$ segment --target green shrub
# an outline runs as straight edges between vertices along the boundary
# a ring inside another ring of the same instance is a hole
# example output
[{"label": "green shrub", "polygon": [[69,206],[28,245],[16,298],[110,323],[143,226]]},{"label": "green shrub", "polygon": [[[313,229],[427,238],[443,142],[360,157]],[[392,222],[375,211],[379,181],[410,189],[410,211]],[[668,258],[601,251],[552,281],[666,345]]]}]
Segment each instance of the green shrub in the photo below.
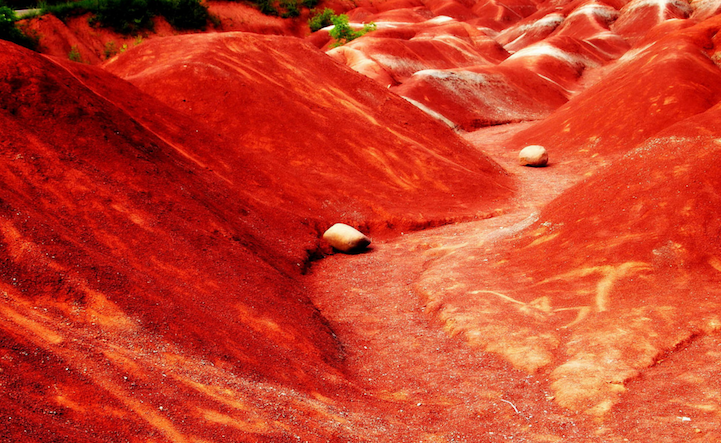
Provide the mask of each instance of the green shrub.
[{"label": "green shrub", "polygon": [[12,9],[6,6],[0,6],[0,39],[12,42],[30,49],[36,49],[37,45],[37,40],[27,35],[16,26],[17,17]]},{"label": "green shrub", "polygon": [[280,6],[286,11],[280,15],[284,18],[288,18],[297,17],[300,15],[300,11],[298,7],[298,3],[297,0],[280,0]]},{"label": "green shrub", "polygon": [[151,10],[150,6],[146,0],[98,0],[94,21],[106,27],[111,28],[117,32],[125,34],[133,34],[144,29],[153,29],[153,23],[152,19],[155,14]]},{"label": "green shrub", "polygon": [[332,24],[331,18],[335,16],[334,12],[331,8],[326,8],[321,12],[311,11],[317,13],[308,20],[311,32],[315,32],[319,30]]},{"label": "green shrub", "polygon": [[108,59],[112,57],[118,53],[119,51],[115,42],[116,41],[109,41],[105,43],[104,51],[104,55],[105,59]]},{"label": "green shrub", "polygon": [[375,23],[366,24],[361,30],[357,31],[353,30],[350,26],[348,16],[343,14],[331,17],[331,21],[334,26],[329,32],[331,37],[336,40],[330,47],[335,47],[343,45],[376,29]]},{"label": "green shrub", "polygon": [[278,11],[273,4],[271,0],[256,0],[256,4],[259,8],[260,12],[266,15],[278,16]]},{"label": "green shrub", "polygon": [[94,14],[90,19],[90,23],[111,28],[117,32],[125,34],[135,34],[142,30],[153,28],[153,17],[157,15],[163,16],[175,29],[205,29],[210,17],[206,6],[199,0],[82,0],[54,4],[42,3],[40,7],[43,13],[51,13],[62,20],[70,16],[82,15],[88,12]]},{"label": "green shrub", "polygon": [[0,0],[0,6],[6,6],[12,9],[26,9],[34,6],[35,2],[31,0]]},{"label": "green shrub", "polygon": [[209,13],[207,7],[198,0],[160,0],[158,8],[160,15],[164,16],[169,23],[176,29],[205,29],[209,18]]},{"label": "green shrub", "polygon": [[217,28],[221,26],[221,20],[219,16],[215,14],[213,14],[209,12],[208,15],[208,19],[213,25],[213,26]]},{"label": "green shrub", "polygon": [[257,6],[261,13],[272,16],[280,16],[283,18],[294,18],[300,16],[302,6],[312,10],[319,2],[319,0],[248,0],[253,4]]},{"label": "green shrub", "polygon": [[72,45],[71,50],[68,54],[69,61],[70,60],[76,62],[82,62],[82,58],[78,48],[77,46],[73,46]]},{"label": "green shrub", "polygon": [[41,12],[41,14],[51,14],[64,21],[67,18],[73,16],[78,16],[92,11],[93,13],[97,8],[97,0],[82,0],[77,2],[69,1],[71,2],[51,3],[42,2],[38,5]]}]

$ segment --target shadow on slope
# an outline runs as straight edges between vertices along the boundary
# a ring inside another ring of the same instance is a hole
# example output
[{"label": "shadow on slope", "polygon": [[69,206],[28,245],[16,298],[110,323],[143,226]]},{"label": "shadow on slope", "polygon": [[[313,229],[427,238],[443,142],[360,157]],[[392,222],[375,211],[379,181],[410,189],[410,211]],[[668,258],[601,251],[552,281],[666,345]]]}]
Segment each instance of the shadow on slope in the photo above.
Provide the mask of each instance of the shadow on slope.
[{"label": "shadow on slope", "polygon": [[224,161],[208,156],[198,161],[198,154],[223,148],[225,142],[130,85],[97,68],[55,61],[0,41],[0,236],[0,405],[9,432],[2,435],[16,441],[48,441],[53,440],[112,441],[139,436],[177,441],[196,438],[214,439],[221,434],[234,441],[272,441],[307,432],[304,423],[288,426],[259,416],[268,404],[278,405],[276,411],[296,410],[300,417],[324,415],[328,404],[316,399],[348,387],[339,369],[343,350],[296,280],[308,249],[315,248],[317,231],[285,209],[262,203],[264,177],[241,152],[235,154],[248,168],[233,173],[234,185],[223,176]]},{"label": "shadow on slope", "polygon": [[231,159],[236,153],[251,152],[265,162],[264,170],[272,179],[271,187],[294,201],[293,211],[381,231],[387,229],[406,230],[440,224],[457,219],[489,216],[510,193],[511,180],[496,163],[474,150],[449,129],[371,80],[337,63],[309,44],[294,38],[230,33],[226,34],[196,35],[153,40],[106,64],[106,69],[124,78],[178,110],[192,116],[235,144],[223,155]]}]

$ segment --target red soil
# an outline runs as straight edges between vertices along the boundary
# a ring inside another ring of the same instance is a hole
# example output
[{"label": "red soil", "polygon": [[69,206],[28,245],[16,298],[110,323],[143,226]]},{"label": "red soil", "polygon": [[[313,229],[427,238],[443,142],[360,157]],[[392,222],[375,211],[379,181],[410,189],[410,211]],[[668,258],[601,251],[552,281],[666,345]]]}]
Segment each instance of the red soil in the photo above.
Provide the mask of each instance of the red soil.
[{"label": "red soil", "polygon": [[[230,159],[236,158],[234,152],[251,152],[263,162],[275,182],[269,186],[289,200],[290,209],[306,216],[319,215],[327,227],[335,220],[375,230],[390,228],[404,230],[442,223],[463,217],[485,217],[500,206],[503,199],[509,195],[510,182],[500,167],[477,153],[448,129],[373,81],[339,65],[313,47],[297,39],[231,33],[198,35],[151,41],[107,63],[105,69],[127,79],[172,107],[192,116],[236,145],[224,154]],[[232,168],[242,171],[243,163],[236,163]]]},{"label": "red soil", "polygon": [[[721,326],[717,313],[721,303],[719,264],[721,230],[716,215],[719,209],[719,172],[712,158],[719,131],[717,107],[699,116],[668,128],[590,179],[570,189],[543,209],[530,226],[516,225],[523,232],[505,239],[487,240],[463,253],[437,261],[420,281],[419,291],[427,298],[430,308],[453,332],[461,335],[473,345],[504,356],[519,368],[547,375],[556,401],[564,407],[604,416],[615,403],[623,402],[624,383],[684,343],[707,334],[716,334]],[[669,401],[682,393],[668,392],[663,398]]]},{"label": "red soil", "polygon": [[[518,8],[513,19],[500,19],[496,24],[480,23],[491,16],[488,12],[480,13],[474,20],[466,16],[438,16],[421,22],[414,20],[379,24],[380,30],[354,41],[345,47],[328,51],[329,55],[386,86],[393,86],[396,93],[411,100],[432,115],[464,130],[472,130],[485,126],[545,118],[583,87],[579,83],[586,69],[603,66],[622,56],[630,47],[622,36],[611,31],[610,27],[619,16],[618,5],[577,1],[538,9],[535,5]],[[314,43],[327,49],[328,40],[313,36]],[[430,7],[439,3],[428,3],[432,15],[438,13]],[[372,16],[363,16],[363,20],[371,20]]]},{"label": "red soil", "polygon": [[625,38],[631,43],[635,43],[645,35],[650,30],[655,26],[671,19],[683,19],[688,18],[691,12],[691,8],[686,2],[662,1],[634,0],[625,5],[621,10],[621,13],[614,25],[614,31]]},{"label": "red soil", "polygon": [[[721,74],[709,55],[715,53],[714,36],[721,24],[717,18],[694,27],[674,32],[644,46],[632,50],[602,75],[606,79],[580,93],[549,118],[517,135],[509,146],[521,147],[527,144],[543,144],[558,161],[603,163],[614,157],[629,151],[645,140],[674,123],[705,111],[721,98]],[[625,91],[635,91],[631,95]]]},{"label": "red soil", "polygon": [[[347,12],[356,23],[377,20],[380,29],[326,55],[327,30],[304,40],[306,15],[296,20],[268,18],[241,4],[212,3],[224,30],[253,31],[176,36],[163,22],[137,46],[128,38],[128,50],[96,67],[66,61],[69,49],[76,45],[87,62],[103,62],[105,43],[118,37],[75,18],[66,25],[47,17],[29,23],[43,33],[46,57],[0,41],[0,434],[0,441],[306,442],[349,441],[707,442],[721,439],[718,349],[721,326],[721,171],[717,161],[721,136],[721,72],[717,65],[720,21],[714,4],[587,2],[399,0],[352,4],[341,0],[321,5]],[[318,238],[334,222],[349,222],[375,237],[369,251],[354,255],[335,255]],[[530,143],[545,145],[551,157],[548,168],[518,166],[517,150]],[[447,125],[470,129],[496,124],[461,136]],[[442,81],[429,87],[429,73]]]},{"label": "red soil", "polygon": [[416,73],[411,79],[395,90],[398,94],[413,100],[438,113],[463,130],[470,131],[483,127],[527,120],[536,120],[547,116],[556,108],[567,101],[564,92],[557,84],[540,77],[533,72],[520,66],[503,66],[479,67],[449,70],[427,70]]},{"label": "red soil", "polygon": [[[2,235],[3,346],[7,364],[2,373],[5,394],[4,409],[17,420],[31,420],[34,431],[73,435],[84,421],[100,430],[91,437],[105,442],[109,416],[88,413],[97,409],[134,411],[138,414],[118,423],[119,429],[147,429],[148,423],[169,437],[198,427],[192,403],[178,403],[178,396],[197,396],[202,378],[185,377],[184,373],[207,364],[230,377],[242,376],[326,391],[338,379],[341,348],[296,280],[316,235],[312,226],[283,209],[261,201],[267,176],[245,158],[247,168],[232,175],[244,185],[230,187],[221,160],[208,156],[200,160],[197,154],[221,149],[227,142],[108,73],[79,64],[52,61],[2,42],[2,138],[3,142]],[[173,414],[190,419],[170,425],[161,405],[173,405]],[[40,382],[33,397],[22,396],[29,387]],[[63,375],[45,385],[49,372]],[[212,407],[209,396],[197,406]],[[46,440],[40,433],[25,437]],[[206,427],[199,435],[213,435]],[[116,400],[106,404],[108,394]],[[36,416],[26,411],[44,411]]]}]

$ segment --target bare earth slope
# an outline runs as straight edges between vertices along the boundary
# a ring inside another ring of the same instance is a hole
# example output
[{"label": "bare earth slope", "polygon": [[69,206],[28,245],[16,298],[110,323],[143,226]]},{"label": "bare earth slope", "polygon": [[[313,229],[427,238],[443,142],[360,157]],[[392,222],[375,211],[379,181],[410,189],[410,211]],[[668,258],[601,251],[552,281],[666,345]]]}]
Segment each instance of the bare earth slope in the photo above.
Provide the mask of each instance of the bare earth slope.
[{"label": "bare earth slope", "polygon": [[[200,424],[232,420],[221,403],[240,402],[240,394],[226,395],[227,386],[251,379],[328,392],[341,381],[339,374],[340,345],[296,281],[306,248],[313,248],[315,232],[282,208],[272,208],[256,200],[255,190],[264,177],[250,165],[241,191],[184,152],[190,142],[197,150],[222,147],[223,143],[204,131],[199,137],[187,137],[162,118],[143,121],[142,117],[156,113],[176,123],[190,122],[136,89],[102,71],[75,64],[62,65],[2,41],[1,111],[2,149],[0,293],[2,297],[1,325],[3,437],[16,441],[50,441],[52,434],[64,441],[107,441],[139,434],[177,441],[195,436],[211,439],[215,429]],[[238,439],[256,430],[252,422],[244,429],[227,432]],[[257,431],[271,434],[282,431],[263,421]],[[112,100],[127,106],[142,104],[132,117]],[[114,83],[110,97],[101,89]],[[295,237],[284,231],[292,226]]]},{"label": "bare earth slope", "polygon": [[[262,17],[249,7],[213,2],[225,29],[257,32],[178,35],[150,38],[98,67],[64,61],[67,44],[83,44],[97,55],[108,36],[82,20],[34,22],[48,31],[61,59],[40,55],[0,41],[0,442],[503,442],[712,442],[720,439],[721,212],[721,82],[718,1],[595,1],[395,0],[387,2],[326,3],[348,13],[356,28],[373,19],[379,30],[332,50],[327,27],[305,40],[264,34],[303,34],[302,21]],[[341,220],[374,236],[370,250],[354,255],[336,254],[319,240],[324,228]],[[520,167],[518,150],[530,142],[546,145],[551,157],[547,168]]]},{"label": "bare earth slope", "polygon": [[606,69],[604,80],[578,94],[551,116],[517,135],[510,146],[518,149],[528,144],[541,144],[547,147],[558,162],[592,162],[600,164],[629,151],[643,141],[676,122],[707,110],[721,99],[721,72],[712,59],[717,51],[715,36],[721,23],[717,17],[696,26],[672,32],[656,41],[647,41],[639,47],[633,48],[614,64]]},{"label": "bare earth slope", "polygon": [[556,400],[565,407],[602,415],[621,398],[625,383],[681,344],[700,335],[718,332],[719,234],[715,215],[719,205],[718,174],[709,158],[717,153],[716,110],[702,115],[703,120],[675,126],[654,137],[598,175],[574,187],[546,207],[520,235],[497,241],[481,240],[480,245],[440,260],[429,269],[419,286],[434,313],[455,333],[482,349],[501,354],[518,367],[528,371],[548,373]]},{"label": "bare earth slope", "polygon": [[[569,189],[538,213],[514,226],[504,238],[497,233],[475,238],[434,262],[421,277],[418,289],[427,302],[429,311],[440,319],[451,334],[463,337],[471,345],[503,356],[518,368],[547,376],[555,401],[566,408],[605,418],[624,398],[625,384],[687,343],[719,331],[719,246],[719,172],[713,159],[718,153],[718,105],[694,117],[684,118],[684,109],[694,110],[719,100],[708,95],[706,71],[715,79],[719,69],[700,56],[701,66],[687,86],[673,78],[674,69],[661,71],[670,75],[642,83],[648,88],[638,95],[639,88],[609,79],[599,82],[589,93],[588,101],[581,100],[583,93],[547,121],[551,124],[566,117],[573,119],[587,118],[583,105],[604,103],[590,98],[592,91],[616,91],[616,101],[634,91],[633,100],[649,96],[663,97],[665,92],[683,88],[687,93],[669,98],[677,105],[666,114],[651,102],[655,114],[678,122],[635,145],[630,136],[622,146],[618,140],[631,127],[608,117],[580,127],[587,132],[604,125],[597,138],[610,136],[605,147],[627,151],[594,176]],[[656,43],[649,51],[688,44],[690,35],[714,35],[719,26],[712,22],[672,34]],[[635,402],[685,402],[692,392],[706,389],[702,383],[681,391],[668,391],[659,397],[633,398]],[[640,113],[635,127],[637,140],[642,138],[645,113]],[[714,47],[708,40],[700,40],[690,53]],[[670,59],[695,60],[682,51],[671,52]],[[572,147],[574,138],[553,135],[565,143],[559,149]],[[519,138],[532,131],[538,124],[515,135]],[[718,410],[699,408],[700,414]]]},{"label": "bare earth slope", "polygon": [[267,160],[267,171],[275,180],[273,187],[297,202],[297,208],[356,225],[366,224],[372,229],[391,227],[402,229],[427,226],[460,217],[483,217],[500,207],[502,200],[510,194],[510,182],[501,168],[488,158],[479,154],[449,129],[371,80],[335,63],[315,48],[299,39],[236,33],[185,36],[178,38],[153,40],[107,63],[104,67],[180,111],[185,112],[237,144],[227,155],[231,159],[238,152],[249,151]]}]

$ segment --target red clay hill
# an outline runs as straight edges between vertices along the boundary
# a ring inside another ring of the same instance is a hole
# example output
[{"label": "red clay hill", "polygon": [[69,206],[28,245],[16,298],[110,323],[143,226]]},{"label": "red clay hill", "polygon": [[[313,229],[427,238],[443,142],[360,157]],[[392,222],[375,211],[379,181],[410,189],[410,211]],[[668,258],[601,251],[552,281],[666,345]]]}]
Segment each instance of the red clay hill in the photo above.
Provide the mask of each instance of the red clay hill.
[{"label": "red clay hill", "polygon": [[[312,46],[298,39],[238,33],[186,35],[175,39],[155,39],[107,62],[103,68],[125,79],[177,110],[186,113],[235,145],[234,150],[222,154],[231,162],[236,157],[234,152],[248,153],[268,161],[268,170],[276,182],[270,186],[290,199],[304,212],[356,225],[365,224],[374,229],[389,227],[405,230],[454,219],[460,215],[484,217],[500,206],[502,200],[510,194],[511,184],[503,169],[465,143],[450,130],[372,80],[338,64]],[[244,165],[237,164],[231,168],[242,170]]]},{"label": "red clay hill", "polygon": [[[208,33],[178,35],[159,20],[156,34],[116,41],[128,49],[110,58],[102,53],[113,33],[89,27],[84,17],[62,21],[46,16],[26,24],[40,33],[43,55],[0,42],[0,441],[25,442],[431,442],[643,442],[716,441],[720,439],[721,243],[720,119],[719,4],[713,1],[593,1],[396,0],[320,4],[348,14],[353,27],[375,21],[377,30],[333,50],[327,28],[309,36],[304,21],[264,17],[247,5],[212,2],[221,24]],[[353,225],[374,239],[369,249],[356,255],[337,254],[320,239],[325,229],[338,221]],[[545,169],[519,166],[518,151],[529,143],[545,145],[551,161]],[[66,60],[73,45],[95,66]]]},{"label": "red clay hill", "polygon": [[291,212],[262,202],[265,173],[248,165],[232,177],[243,184],[231,187],[220,163],[192,152],[223,150],[225,142],[192,121],[97,68],[49,59],[2,42],[2,297],[2,362],[4,433],[14,440],[49,441],[53,435],[64,440],[109,441],[121,430],[126,435],[153,435],[173,439],[185,433],[213,436],[213,427],[200,427],[204,413],[223,418],[213,391],[203,391],[209,378],[266,380],[323,392],[341,383],[341,347],[297,280],[308,249],[314,249],[315,230]]}]

